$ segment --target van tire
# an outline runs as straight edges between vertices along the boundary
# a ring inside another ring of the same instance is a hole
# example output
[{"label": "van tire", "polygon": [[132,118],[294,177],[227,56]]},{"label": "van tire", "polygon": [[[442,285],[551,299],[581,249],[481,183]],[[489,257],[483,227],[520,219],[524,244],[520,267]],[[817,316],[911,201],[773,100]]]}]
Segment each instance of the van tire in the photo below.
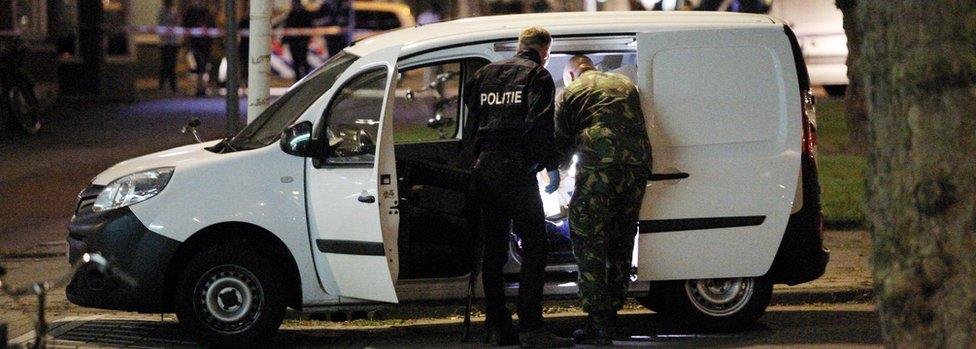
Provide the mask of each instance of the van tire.
[{"label": "van tire", "polygon": [[[749,278],[671,281],[653,283],[647,297],[638,297],[637,301],[647,308],[664,316],[676,319],[692,328],[712,332],[726,332],[737,331],[749,328],[764,314],[772,296],[772,281],[766,277]],[[739,290],[735,296],[720,293],[702,294],[709,291],[708,285],[712,285],[719,289]],[[709,297],[713,300],[723,297],[732,298],[727,302],[710,302]]]},{"label": "van tire", "polygon": [[220,347],[257,347],[268,343],[277,331],[284,318],[286,305],[282,284],[273,261],[256,252],[243,241],[234,241],[203,249],[188,262],[178,281],[174,303],[179,324],[204,344]]},{"label": "van tire", "polygon": [[671,316],[668,312],[670,308],[666,306],[669,298],[666,292],[665,284],[670,282],[652,282],[651,287],[646,296],[641,296],[635,297],[635,300],[645,308],[663,316]]}]

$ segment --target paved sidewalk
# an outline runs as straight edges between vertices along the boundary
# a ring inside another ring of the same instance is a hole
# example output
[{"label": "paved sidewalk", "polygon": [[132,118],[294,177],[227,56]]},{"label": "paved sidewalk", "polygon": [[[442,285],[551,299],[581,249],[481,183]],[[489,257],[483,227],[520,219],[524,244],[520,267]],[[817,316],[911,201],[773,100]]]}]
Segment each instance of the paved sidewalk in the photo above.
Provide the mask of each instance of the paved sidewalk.
[{"label": "paved sidewalk", "polygon": [[[872,301],[870,272],[868,262],[871,240],[865,231],[831,231],[826,233],[826,244],[833,251],[826,275],[812,282],[795,286],[776,286],[771,309],[791,309],[804,306],[858,304],[870,307]],[[48,298],[48,318],[62,324],[69,338],[82,338],[83,334],[102,327],[107,323],[134,333],[144,333],[139,342],[151,347],[172,345],[154,340],[171,339],[173,331],[180,332],[172,315],[161,316],[157,314],[140,314],[83,308],[68,303],[64,295],[64,289],[53,290]],[[294,333],[295,337],[282,336],[301,342],[317,338],[316,329],[331,333],[338,330],[342,333],[356,333],[357,338],[364,333],[372,333],[377,328],[398,328],[402,331],[411,332],[414,326],[447,326],[455,330],[459,328],[461,306],[422,307],[418,306],[394,306],[379,311],[376,319],[347,322],[312,321],[293,314],[283,327],[286,333]],[[54,277],[67,268],[62,245],[37,246],[8,254],[18,258],[5,258],[0,260],[11,272],[6,281],[12,285],[23,285],[39,277]],[[17,301],[0,296],[0,321],[9,323],[10,338],[25,337],[33,328],[33,314],[35,303],[31,297]],[[583,317],[582,313],[575,305],[575,301],[547,302],[547,317]],[[630,304],[626,312],[637,315],[650,313],[635,304]],[[872,310],[865,310],[864,316],[873,316]],[[111,338],[119,337],[110,333],[102,333]],[[182,341],[190,341],[184,337],[178,337]]]},{"label": "paved sidewalk", "polygon": [[[882,344],[879,325],[872,304],[821,304],[798,306],[772,306],[754,328],[734,333],[704,333],[673,325],[668,319],[653,313],[628,311],[621,315],[628,338],[614,342],[614,346],[661,347],[810,347],[816,348],[863,347],[880,348]],[[484,337],[482,319],[475,319],[472,342],[462,342],[463,328],[459,320],[436,319],[403,324],[285,324],[271,343],[274,348],[329,348],[333,347],[354,348],[483,348],[489,347],[477,340]],[[94,316],[65,318],[54,323],[48,342],[50,347],[71,348],[121,347],[156,348],[180,348],[197,347],[196,343],[182,333],[177,323],[170,318],[98,315]],[[573,313],[547,314],[547,326],[554,332],[567,335],[584,320],[583,314]],[[27,334],[13,340],[14,345],[32,342],[32,334]]]}]

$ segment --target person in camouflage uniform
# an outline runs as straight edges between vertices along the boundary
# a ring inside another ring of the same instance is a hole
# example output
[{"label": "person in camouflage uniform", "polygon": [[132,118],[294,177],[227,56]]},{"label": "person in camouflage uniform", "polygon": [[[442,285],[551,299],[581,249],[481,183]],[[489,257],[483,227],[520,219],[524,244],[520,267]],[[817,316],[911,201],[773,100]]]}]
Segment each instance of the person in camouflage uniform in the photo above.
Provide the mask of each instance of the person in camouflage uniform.
[{"label": "person in camouflage uniform", "polygon": [[576,55],[569,61],[565,77],[573,81],[562,94],[555,118],[555,140],[562,154],[562,163],[568,163],[574,153],[578,155],[576,185],[569,209],[570,228],[574,252],[579,268],[579,288],[583,310],[588,313],[587,326],[574,332],[573,336],[578,342],[590,344],[609,344],[617,311],[622,308],[630,281],[632,252],[637,231],[638,213],[643,197],[651,163],[651,148],[647,136],[637,88],[631,80],[620,74],[601,72],[595,69],[592,61],[584,55]]}]

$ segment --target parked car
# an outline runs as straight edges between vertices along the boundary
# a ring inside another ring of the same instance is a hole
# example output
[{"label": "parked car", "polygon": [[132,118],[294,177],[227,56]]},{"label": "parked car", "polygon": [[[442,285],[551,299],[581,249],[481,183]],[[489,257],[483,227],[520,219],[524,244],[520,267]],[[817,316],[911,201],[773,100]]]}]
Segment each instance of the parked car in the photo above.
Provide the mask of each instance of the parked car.
[{"label": "parked car", "polygon": [[[181,324],[207,343],[233,345],[269,338],[280,325],[286,306],[307,313],[407,302],[463,301],[478,239],[473,220],[479,198],[466,196],[476,121],[457,100],[464,82],[480,66],[512,56],[520,29],[536,24],[554,33],[550,69],[557,71],[573,53],[589,53],[603,68],[632,72],[641,91],[654,159],[652,176],[641,209],[631,296],[659,313],[703,328],[728,330],[749,326],[765,312],[774,284],[797,284],[821,277],[830,254],[822,245],[822,221],[816,160],[816,127],[809,81],[796,38],[789,27],[773,17],[743,14],[623,12],[619,13],[557,13],[470,18],[389,32],[355,44],[313,71],[232,139],[188,145],[124,161],[101,173],[81,192],[67,238],[72,262],[87,251],[99,251],[138,281],[138,288],[126,288],[92,274],[80,273],[67,288],[68,300],[81,306],[144,312],[175,312]],[[576,296],[576,267],[565,239],[558,242],[547,270],[546,297],[560,298]],[[551,236],[558,241],[568,223],[556,213],[550,217]],[[507,274],[519,270],[518,242],[514,239]],[[517,277],[513,277],[508,292],[517,292]]]},{"label": "parked car", "polygon": [[[352,33],[353,40],[358,40],[390,30],[415,26],[415,20],[410,7],[404,4],[367,1],[353,1],[353,8],[355,15],[355,26]],[[271,66],[274,73],[284,78],[294,78],[294,72],[292,66],[293,58],[289,51],[284,47],[280,37],[273,37]],[[329,59],[324,40],[321,36],[311,37],[309,44],[309,53],[307,58],[312,67],[317,67]]]},{"label": "parked car", "polygon": [[843,95],[848,84],[846,61],[848,52],[846,35],[843,26],[843,14],[836,6],[834,0],[775,0],[770,7],[769,15],[781,18],[790,26],[798,37],[798,41],[803,52],[812,84],[822,86],[830,95]]}]

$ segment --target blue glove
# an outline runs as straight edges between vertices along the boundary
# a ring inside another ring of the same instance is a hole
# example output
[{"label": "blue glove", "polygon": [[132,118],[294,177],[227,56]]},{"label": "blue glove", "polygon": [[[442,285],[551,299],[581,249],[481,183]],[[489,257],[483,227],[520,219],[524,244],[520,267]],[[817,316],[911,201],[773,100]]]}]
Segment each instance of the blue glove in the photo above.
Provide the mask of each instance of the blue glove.
[{"label": "blue glove", "polygon": [[558,190],[560,183],[560,175],[558,170],[549,170],[548,173],[549,183],[544,189],[547,194],[550,194]]}]

